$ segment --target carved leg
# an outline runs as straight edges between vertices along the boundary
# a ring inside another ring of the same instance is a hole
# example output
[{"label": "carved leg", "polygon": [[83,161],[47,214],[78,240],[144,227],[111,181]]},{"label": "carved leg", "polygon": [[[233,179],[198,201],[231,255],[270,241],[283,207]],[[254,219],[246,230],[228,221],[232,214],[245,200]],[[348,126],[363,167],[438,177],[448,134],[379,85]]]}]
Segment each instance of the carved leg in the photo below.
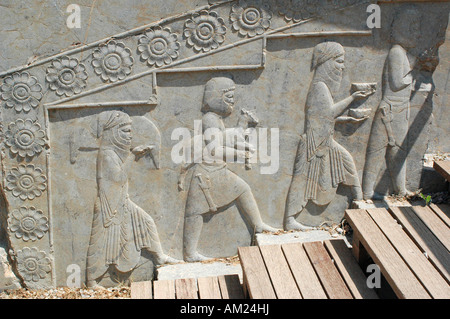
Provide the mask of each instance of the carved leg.
[{"label": "carved leg", "polygon": [[378,199],[379,194],[375,194],[374,190],[376,181],[382,164],[385,158],[385,153],[386,149],[384,148],[375,151],[373,150],[369,150],[366,157],[366,161],[364,169],[363,179],[362,183],[363,195],[364,199],[368,200],[369,199]]},{"label": "carved leg", "polygon": [[360,185],[356,185],[352,187],[353,199],[355,201],[359,201],[363,200],[363,196],[362,189]]},{"label": "carved leg", "polygon": [[406,189],[406,159],[407,155],[406,151],[397,146],[389,147],[388,154],[388,167],[394,188],[395,193],[401,196],[407,196],[413,193]]},{"label": "carved leg", "polygon": [[386,150],[388,143],[388,139],[386,127],[383,121],[384,116],[382,110],[387,105],[382,102],[375,116],[372,126],[368,144],[363,175],[362,186],[364,199],[381,199],[379,194],[374,193],[375,184],[377,180],[382,164],[385,160]]},{"label": "carved leg", "polygon": [[184,260],[188,262],[194,262],[201,261],[209,259],[208,258],[198,253],[197,248],[198,243],[201,233],[203,225],[203,217],[200,215],[193,215],[195,216],[186,217],[185,219],[183,240],[184,250]]},{"label": "carved leg", "polygon": [[278,230],[266,224],[262,221],[259,209],[253,195],[251,191],[247,191],[237,198],[237,203],[240,208],[245,215],[249,220],[251,224],[254,228],[256,233],[260,233],[264,231],[275,232]]}]

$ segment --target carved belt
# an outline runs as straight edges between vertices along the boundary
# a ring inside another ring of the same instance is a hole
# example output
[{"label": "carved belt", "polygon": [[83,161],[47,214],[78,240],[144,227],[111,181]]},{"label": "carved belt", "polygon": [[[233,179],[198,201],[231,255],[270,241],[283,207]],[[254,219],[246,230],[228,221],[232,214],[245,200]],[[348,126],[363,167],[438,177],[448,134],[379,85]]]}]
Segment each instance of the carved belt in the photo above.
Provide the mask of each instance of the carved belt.
[{"label": "carved belt", "polygon": [[405,100],[403,97],[399,102],[398,98],[384,97],[383,99],[384,105],[380,108],[381,114],[381,119],[385,127],[388,138],[388,145],[392,147],[396,145],[396,143],[393,131],[391,124],[393,118],[392,113],[394,110],[397,114],[407,108],[409,104],[409,100]]}]

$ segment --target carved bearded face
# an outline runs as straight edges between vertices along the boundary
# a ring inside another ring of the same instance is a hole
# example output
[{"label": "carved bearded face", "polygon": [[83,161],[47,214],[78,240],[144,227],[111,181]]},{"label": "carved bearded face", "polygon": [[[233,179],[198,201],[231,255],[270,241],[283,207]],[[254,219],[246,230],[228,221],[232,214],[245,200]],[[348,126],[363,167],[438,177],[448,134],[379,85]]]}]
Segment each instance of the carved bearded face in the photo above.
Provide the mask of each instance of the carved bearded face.
[{"label": "carved bearded face", "polygon": [[345,63],[344,65],[345,60],[344,55],[342,55],[328,60],[321,65],[316,68],[316,74],[315,78],[325,83],[329,87],[330,91],[334,94],[339,90],[340,86],[343,76],[343,72],[345,68]]},{"label": "carved bearded face", "polygon": [[319,44],[314,48],[312,64],[312,67],[315,71],[314,82],[320,81],[325,83],[331,91],[332,93],[336,93],[340,86],[345,68],[345,50],[339,43],[333,42],[324,42]]},{"label": "carved bearded face", "polygon": [[324,67],[325,67],[327,72],[333,80],[339,83],[341,82],[343,74],[343,72],[345,68],[345,59],[344,55],[342,55],[335,58],[331,59],[324,63]]}]

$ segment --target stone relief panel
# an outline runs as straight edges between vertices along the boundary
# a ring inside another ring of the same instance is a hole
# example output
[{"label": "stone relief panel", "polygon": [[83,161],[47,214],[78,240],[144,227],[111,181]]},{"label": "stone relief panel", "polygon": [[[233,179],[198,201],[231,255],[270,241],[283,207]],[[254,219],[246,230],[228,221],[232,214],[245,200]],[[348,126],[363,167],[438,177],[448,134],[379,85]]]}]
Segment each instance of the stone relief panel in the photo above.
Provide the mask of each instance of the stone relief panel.
[{"label": "stone relief panel", "polygon": [[[223,77],[210,79],[206,84],[202,108],[202,137],[201,141],[204,146],[203,150],[208,150],[212,158],[199,154],[203,160],[183,169],[183,174],[190,174],[190,180],[185,181],[188,187],[185,215],[183,243],[185,261],[200,261],[208,259],[197,251],[197,247],[204,221],[203,215],[219,213],[227,206],[236,203],[241,213],[249,222],[255,233],[260,233],[264,231],[277,231],[263,222],[259,209],[249,185],[237,175],[227,168],[227,159],[238,157],[245,158],[247,152],[252,146],[247,142],[240,140],[245,144],[240,150],[237,144],[239,140],[232,144],[226,142],[226,130],[222,119],[231,115],[235,102],[234,98],[235,84],[231,79]],[[211,146],[214,142],[207,132],[210,128],[216,130],[218,144]]]},{"label": "stone relief panel", "polygon": [[[449,3],[413,4],[382,3],[382,29],[368,29],[366,6],[377,1],[312,1],[256,0],[168,2],[165,10],[156,5],[124,12],[123,27],[117,28],[108,18],[95,23],[83,43],[69,47],[62,33],[53,32],[35,58],[11,60],[10,48],[4,48],[8,58],[0,73],[0,94],[2,125],[2,186],[4,197],[4,227],[15,273],[28,288],[67,286],[68,266],[78,265],[83,284],[109,286],[130,280],[151,280],[155,266],[170,262],[191,262],[235,255],[238,246],[251,245],[255,232],[311,229],[326,224],[339,223],[352,202],[392,193],[404,195],[419,188],[425,177],[421,166],[423,154],[436,145],[433,114],[445,114],[443,99],[436,103],[435,86],[443,93],[448,64],[439,46],[446,48]],[[183,163],[174,160],[174,151],[184,142],[194,149]],[[92,12],[101,16],[114,13],[100,4]],[[440,123],[439,134],[449,130]],[[422,23],[409,24],[413,16]],[[200,145],[201,154],[196,153],[194,145]],[[32,34],[44,42],[44,35]],[[149,15],[143,19],[140,9]],[[111,26],[112,34],[103,33]],[[113,1],[111,9],[120,5]],[[7,36],[6,44],[14,42]]]},{"label": "stone relief panel", "polygon": [[[335,121],[349,106],[354,100],[365,98],[376,92],[372,89],[357,91],[350,96],[336,103],[333,101],[332,92],[336,93],[342,79],[342,74],[345,67],[345,50],[338,42],[321,42],[314,49],[311,69],[315,72],[306,100],[305,113],[305,132],[299,144],[295,160],[293,176],[287,199],[284,226],[285,230],[302,230],[313,229],[298,223],[295,219],[302,211],[309,199],[317,205],[322,206],[329,204],[334,198],[339,184],[351,186],[353,194],[353,200],[363,200],[362,190],[354,160],[349,152],[334,140],[334,133]],[[361,119],[346,117],[355,121],[360,121]]]}]

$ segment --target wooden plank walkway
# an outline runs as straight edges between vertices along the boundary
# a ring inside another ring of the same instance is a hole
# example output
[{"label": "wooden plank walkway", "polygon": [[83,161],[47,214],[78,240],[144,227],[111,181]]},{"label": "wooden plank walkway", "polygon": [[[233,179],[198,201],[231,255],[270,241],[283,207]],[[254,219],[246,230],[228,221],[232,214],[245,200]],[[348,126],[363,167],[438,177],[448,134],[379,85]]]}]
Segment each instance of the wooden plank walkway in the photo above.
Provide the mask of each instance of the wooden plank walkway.
[{"label": "wooden plank walkway", "polygon": [[244,291],[246,296],[253,299],[328,299],[378,298],[376,293],[365,284],[366,277],[343,240],[336,239],[323,242],[298,243],[245,247],[238,248],[238,252],[243,272],[244,284]]},{"label": "wooden plank walkway", "polygon": [[199,278],[198,279],[192,278],[169,280],[159,280],[143,282],[136,282],[131,284],[131,298],[134,299],[244,299],[244,294],[243,289],[238,274],[230,275]]},{"label": "wooden plank walkway", "polygon": [[429,298],[444,299],[450,298],[449,274],[450,262],[449,246],[450,230],[446,214],[440,210],[439,206],[434,205],[434,207],[426,206],[399,207],[368,209],[354,209],[346,211],[345,217],[354,231],[353,253],[358,260],[362,250],[366,252],[378,266],[387,281],[398,298],[431,299]]},{"label": "wooden plank walkway", "polygon": [[448,181],[450,182],[450,161],[435,161],[433,164],[433,168],[440,174]]}]

